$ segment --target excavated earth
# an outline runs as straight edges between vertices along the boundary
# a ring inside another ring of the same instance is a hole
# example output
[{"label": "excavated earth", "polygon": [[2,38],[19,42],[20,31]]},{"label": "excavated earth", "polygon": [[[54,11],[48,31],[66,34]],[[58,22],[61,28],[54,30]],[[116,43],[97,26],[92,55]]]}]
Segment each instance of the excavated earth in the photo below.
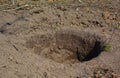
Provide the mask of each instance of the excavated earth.
[{"label": "excavated earth", "polygon": [[79,0],[60,0],[56,1],[48,0],[49,1],[43,0],[23,0],[25,1],[20,0],[19,4],[11,5],[11,3],[5,0],[3,1],[1,0],[0,3],[0,78],[120,78],[120,5],[120,1],[118,0]]}]

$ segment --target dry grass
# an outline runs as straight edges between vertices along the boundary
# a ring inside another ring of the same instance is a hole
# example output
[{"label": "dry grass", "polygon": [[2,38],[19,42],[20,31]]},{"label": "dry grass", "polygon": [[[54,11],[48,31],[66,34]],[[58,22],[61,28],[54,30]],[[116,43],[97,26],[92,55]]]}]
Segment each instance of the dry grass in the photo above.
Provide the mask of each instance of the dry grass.
[{"label": "dry grass", "polygon": [[[23,9],[27,7],[28,8],[29,6],[29,8],[34,5],[39,5],[40,1],[43,1],[41,0],[0,0],[0,11],[11,11],[21,9]],[[46,0],[44,0],[44,1],[45,1]]]}]

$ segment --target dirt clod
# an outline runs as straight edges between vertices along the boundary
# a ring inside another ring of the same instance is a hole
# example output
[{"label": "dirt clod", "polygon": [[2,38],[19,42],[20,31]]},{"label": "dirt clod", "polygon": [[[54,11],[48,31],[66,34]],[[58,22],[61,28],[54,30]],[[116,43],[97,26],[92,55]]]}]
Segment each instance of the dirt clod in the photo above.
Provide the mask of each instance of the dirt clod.
[{"label": "dirt clod", "polygon": [[117,74],[113,71],[109,69],[99,68],[100,69],[96,69],[94,73],[94,78],[117,78]]}]

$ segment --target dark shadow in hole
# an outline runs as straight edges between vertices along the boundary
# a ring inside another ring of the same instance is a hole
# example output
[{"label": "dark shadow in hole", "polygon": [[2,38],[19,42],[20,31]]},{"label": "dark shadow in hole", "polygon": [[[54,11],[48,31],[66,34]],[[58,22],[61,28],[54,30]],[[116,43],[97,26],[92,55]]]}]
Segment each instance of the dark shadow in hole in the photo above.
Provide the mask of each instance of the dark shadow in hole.
[{"label": "dark shadow in hole", "polygon": [[104,49],[104,47],[102,46],[100,41],[96,41],[94,47],[90,52],[82,61],[88,61],[98,56]]}]

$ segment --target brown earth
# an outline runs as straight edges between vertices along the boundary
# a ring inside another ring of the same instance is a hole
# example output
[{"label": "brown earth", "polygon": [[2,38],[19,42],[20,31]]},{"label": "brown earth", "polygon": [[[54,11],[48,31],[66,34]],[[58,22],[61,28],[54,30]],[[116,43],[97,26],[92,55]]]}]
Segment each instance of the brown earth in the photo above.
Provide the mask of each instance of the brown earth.
[{"label": "brown earth", "polygon": [[[18,0],[14,3],[6,0],[1,0],[0,3],[0,78],[120,78],[120,5],[120,1],[118,0],[64,0],[47,0],[49,1],[43,0]],[[107,43],[112,47],[108,50],[105,50]]]}]

